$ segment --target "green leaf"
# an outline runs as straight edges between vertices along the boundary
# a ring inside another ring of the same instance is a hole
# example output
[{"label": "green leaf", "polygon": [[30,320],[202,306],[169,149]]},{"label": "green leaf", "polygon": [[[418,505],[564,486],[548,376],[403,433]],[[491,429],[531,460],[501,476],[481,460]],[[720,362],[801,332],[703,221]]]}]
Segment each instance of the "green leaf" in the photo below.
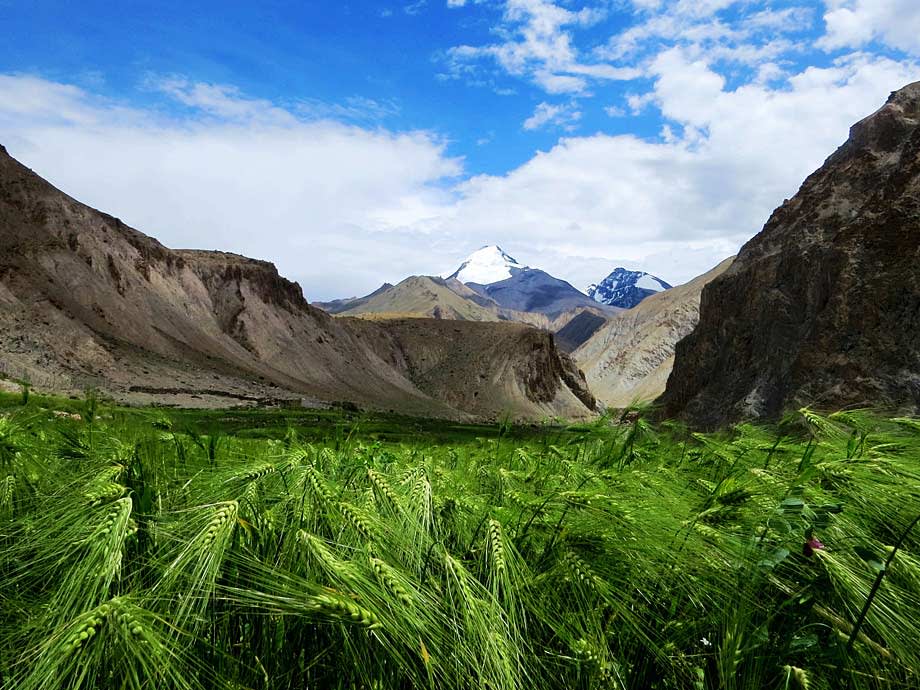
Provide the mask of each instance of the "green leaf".
[{"label": "green leaf", "polygon": [[818,645],[819,643],[819,639],[817,635],[813,633],[802,636],[798,636],[794,637],[790,644],[789,648],[791,652],[802,652]]},{"label": "green leaf", "polygon": [[854,552],[862,559],[867,562],[870,567],[877,572],[882,572],[885,570],[885,566],[881,556],[875,551],[869,547],[859,545],[854,548]]},{"label": "green leaf", "polygon": [[695,690],[703,690],[705,687],[705,676],[706,678],[705,670],[701,667],[693,667],[695,677],[693,682]]},{"label": "green leaf", "polygon": [[773,569],[789,556],[790,552],[788,549],[782,548],[778,548],[769,556],[760,561],[759,565],[767,569]]}]

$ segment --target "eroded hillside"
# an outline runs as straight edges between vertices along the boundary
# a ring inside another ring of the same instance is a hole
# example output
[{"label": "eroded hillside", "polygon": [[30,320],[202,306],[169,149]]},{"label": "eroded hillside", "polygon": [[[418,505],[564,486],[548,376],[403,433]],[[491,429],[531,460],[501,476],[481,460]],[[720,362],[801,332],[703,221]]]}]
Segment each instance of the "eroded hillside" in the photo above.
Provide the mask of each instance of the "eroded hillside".
[{"label": "eroded hillside", "polygon": [[700,294],[704,286],[727,270],[733,259],[726,259],[710,271],[687,283],[647,297],[636,306],[611,318],[571,355],[582,369],[592,390],[605,405],[617,408],[650,401],[656,398],[663,392],[674,362],[675,345],[694,330],[699,319]]},{"label": "eroded hillside", "polygon": [[[94,386],[125,401],[182,404],[222,404],[270,398],[307,398],[323,401],[343,401],[420,415],[467,417],[472,413],[424,392],[347,324],[308,304],[298,285],[280,276],[272,264],[222,252],[172,250],[114,218],[83,205],[51,186],[0,148],[0,364],[6,372],[49,390],[71,392]],[[509,396],[503,403],[513,415],[531,409],[530,401]]]},{"label": "eroded hillside", "polygon": [[786,407],[808,405],[823,408],[885,406],[907,413],[920,408],[920,197],[920,81],[895,92],[881,109],[852,127],[849,138],[803,185],[795,196],[776,209],[762,231],[743,247],[731,269],[703,290],[699,327],[677,347],[676,361],[663,400],[668,414],[681,415],[699,426],[715,426],[738,418],[777,417]]}]

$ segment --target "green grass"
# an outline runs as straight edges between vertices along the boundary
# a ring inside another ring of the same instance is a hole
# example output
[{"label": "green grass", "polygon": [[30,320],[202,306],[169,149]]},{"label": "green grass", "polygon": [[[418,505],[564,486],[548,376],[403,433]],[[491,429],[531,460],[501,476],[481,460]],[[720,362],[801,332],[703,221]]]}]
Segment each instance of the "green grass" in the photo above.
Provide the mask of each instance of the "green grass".
[{"label": "green grass", "polygon": [[563,428],[477,427],[337,411],[136,411],[66,401],[82,419],[56,417],[45,408],[55,402],[33,394],[24,406],[14,395],[0,421],[0,687],[28,690],[64,688],[676,688],[917,688],[920,682],[920,527],[911,529],[920,513],[920,423],[853,412],[824,417],[803,410],[775,428],[741,425],[717,435],[692,434],[676,425],[636,421]]}]

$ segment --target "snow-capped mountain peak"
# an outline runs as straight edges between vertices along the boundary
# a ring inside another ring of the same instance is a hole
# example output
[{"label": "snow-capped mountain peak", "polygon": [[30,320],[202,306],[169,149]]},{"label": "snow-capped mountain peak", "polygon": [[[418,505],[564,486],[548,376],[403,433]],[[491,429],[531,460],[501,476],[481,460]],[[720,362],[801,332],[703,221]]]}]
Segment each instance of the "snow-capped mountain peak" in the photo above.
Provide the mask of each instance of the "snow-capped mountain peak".
[{"label": "snow-capped mountain peak", "polygon": [[586,293],[596,301],[611,306],[626,308],[633,308],[646,297],[657,292],[670,289],[671,285],[657,277],[643,271],[631,271],[624,268],[618,267],[600,283],[590,285]]},{"label": "snow-capped mountain peak", "polygon": [[464,283],[473,283],[485,285],[501,281],[512,277],[514,271],[522,270],[526,268],[496,245],[487,245],[474,252],[465,259],[457,270],[452,273],[442,275],[443,278],[455,278]]}]

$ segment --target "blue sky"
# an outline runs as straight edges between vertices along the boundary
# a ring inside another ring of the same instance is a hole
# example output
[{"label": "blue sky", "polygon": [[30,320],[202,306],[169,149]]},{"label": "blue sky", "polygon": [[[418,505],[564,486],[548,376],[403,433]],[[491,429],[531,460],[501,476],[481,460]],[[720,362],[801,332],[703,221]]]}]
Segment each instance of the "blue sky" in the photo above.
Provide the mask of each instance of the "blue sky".
[{"label": "blue sky", "polygon": [[[563,128],[522,129],[522,124],[547,97],[542,89],[501,71],[485,68],[460,76],[452,66],[450,49],[462,45],[485,45],[496,42],[494,27],[502,21],[502,3],[483,3],[451,8],[443,0],[422,2],[174,2],[124,2],[116,14],[110,1],[56,2],[37,0],[11,4],[3,14],[9,40],[0,45],[0,58],[7,69],[85,86],[97,93],[152,107],[175,109],[177,104],[144,87],[144,81],[177,74],[201,83],[231,84],[247,95],[294,106],[316,102],[316,106],[365,102],[347,117],[352,121],[404,130],[423,129],[439,132],[449,140],[449,153],[465,156],[469,172],[499,174],[527,161],[536,150],[552,147]],[[610,117],[603,110],[637,85],[613,82],[581,106],[582,118],[566,133],[600,131],[657,133],[657,124],[649,119],[631,123]],[[626,5],[580,31],[580,39],[599,46],[610,32],[628,27],[633,14]]]},{"label": "blue sky", "polygon": [[615,0],[586,2],[539,0],[433,0],[410,2],[64,2],[0,0],[0,141],[18,158],[75,196],[174,246],[218,248],[274,260],[313,300],[361,293],[413,273],[441,273],[482,244],[497,242],[520,261],[547,269],[583,288],[619,265],[649,270],[676,284],[706,271],[760,229],[771,211],[845,138],[848,126],[881,105],[888,92],[920,77],[920,4],[912,0],[741,1],[727,0]]}]

